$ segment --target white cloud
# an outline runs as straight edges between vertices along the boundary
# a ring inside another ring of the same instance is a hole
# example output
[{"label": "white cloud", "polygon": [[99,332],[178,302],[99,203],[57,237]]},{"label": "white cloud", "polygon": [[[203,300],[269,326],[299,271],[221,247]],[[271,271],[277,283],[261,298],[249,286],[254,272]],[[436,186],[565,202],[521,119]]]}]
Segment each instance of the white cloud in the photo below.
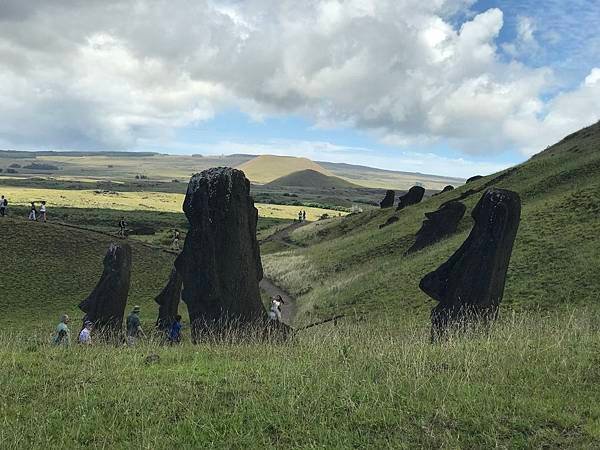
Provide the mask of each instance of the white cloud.
[{"label": "white cloud", "polygon": [[[575,91],[562,93],[548,103],[541,99],[553,82],[552,71],[546,68],[531,68],[517,61],[502,63],[496,41],[504,21],[502,10],[491,9],[454,25],[452,14],[467,11],[473,0],[304,0],[155,0],[89,0],[85,2],[62,2],[3,0],[0,11],[0,138],[14,146],[81,148],[130,148],[152,139],[162,139],[176,128],[209,118],[224,107],[238,107],[256,119],[274,114],[301,114],[322,127],[343,125],[368,130],[386,142],[434,142],[441,139],[468,153],[489,153],[515,146],[527,153],[537,150],[559,131],[569,132],[598,118],[598,73],[594,72]],[[535,21],[523,16],[518,23],[514,55],[537,46]]]}]

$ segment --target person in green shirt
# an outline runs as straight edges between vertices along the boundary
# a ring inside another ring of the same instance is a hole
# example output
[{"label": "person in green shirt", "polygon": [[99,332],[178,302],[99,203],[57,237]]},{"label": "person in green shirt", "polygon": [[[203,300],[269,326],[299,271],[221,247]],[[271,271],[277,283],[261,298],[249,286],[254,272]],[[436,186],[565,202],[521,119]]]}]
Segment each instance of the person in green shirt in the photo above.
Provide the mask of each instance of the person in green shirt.
[{"label": "person in green shirt", "polygon": [[59,345],[68,346],[70,345],[70,331],[68,327],[68,324],[70,321],[69,315],[65,314],[61,318],[61,322],[57,325],[53,341],[54,345],[59,346]]},{"label": "person in green shirt", "polygon": [[134,306],[133,310],[128,316],[126,322],[126,328],[127,344],[130,346],[134,346],[137,340],[140,335],[144,335],[143,331],[141,327],[141,323],[139,315],[140,311],[140,306]]}]

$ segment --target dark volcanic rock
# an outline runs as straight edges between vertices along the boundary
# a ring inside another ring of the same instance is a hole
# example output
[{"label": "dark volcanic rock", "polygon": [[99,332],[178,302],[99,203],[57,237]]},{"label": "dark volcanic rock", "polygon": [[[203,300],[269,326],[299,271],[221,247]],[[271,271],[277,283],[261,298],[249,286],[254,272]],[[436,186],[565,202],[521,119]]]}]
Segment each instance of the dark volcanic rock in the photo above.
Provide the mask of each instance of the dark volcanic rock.
[{"label": "dark volcanic rock", "polygon": [[387,190],[384,198],[380,203],[380,207],[383,208],[389,208],[394,206],[395,200],[395,191],[393,190]]},{"label": "dark volcanic rock", "polygon": [[421,202],[425,193],[425,189],[420,186],[412,186],[406,194],[400,197],[397,209],[398,210],[404,209],[405,207],[416,204]]},{"label": "dark volcanic rock", "polygon": [[466,183],[470,183],[478,180],[484,177],[480,175],[476,175],[476,176],[471,177],[466,180]]},{"label": "dark volcanic rock", "polygon": [[183,208],[191,227],[186,237],[182,253],[176,259],[175,266],[183,281],[182,299],[187,304],[194,337],[199,337],[203,330],[228,325],[232,322],[242,325],[267,318],[260,298],[259,283],[263,275],[259,247],[256,237],[258,214],[250,194],[250,183],[242,171],[229,168],[213,168],[192,176],[188,186]]},{"label": "dark volcanic rock", "polygon": [[432,195],[435,196],[440,195],[450,191],[454,190],[454,186],[450,185],[446,185],[441,191],[434,194]]},{"label": "dark volcanic rock", "polygon": [[425,276],[420,283],[420,288],[428,295],[439,302],[431,314],[433,340],[441,337],[448,328],[454,326],[462,327],[472,323],[488,323],[496,318],[499,306],[503,296],[506,275],[515,237],[519,226],[521,206],[518,194],[511,191],[499,189],[490,189],[482,197],[472,212],[475,223],[470,235],[458,250],[436,270]]},{"label": "dark volcanic rock", "polygon": [[131,247],[127,244],[116,244],[112,243],[109,247],[103,261],[104,270],[99,281],[93,291],[84,301],[79,304],[79,308],[85,312],[84,322],[89,320],[94,323],[97,329],[110,334],[116,334],[120,332],[130,286],[131,260],[132,262]]},{"label": "dark volcanic rock", "polygon": [[155,299],[156,302],[159,306],[159,313],[156,325],[159,330],[168,331],[173,323],[178,311],[181,296],[182,284],[182,278],[174,267],[171,271],[169,279],[167,284],[161,292]]},{"label": "dark volcanic rock", "polygon": [[421,229],[417,232],[414,244],[405,253],[409,254],[422,249],[456,232],[458,225],[466,210],[465,205],[459,202],[450,202],[441,206],[437,211],[425,213],[426,219],[423,223]]},{"label": "dark volcanic rock", "polygon": [[396,216],[391,216],[393,217],[388,218],[386,222],[385,223],[380,225],[379,228],[381,229],[398,221],[400,219]]}]

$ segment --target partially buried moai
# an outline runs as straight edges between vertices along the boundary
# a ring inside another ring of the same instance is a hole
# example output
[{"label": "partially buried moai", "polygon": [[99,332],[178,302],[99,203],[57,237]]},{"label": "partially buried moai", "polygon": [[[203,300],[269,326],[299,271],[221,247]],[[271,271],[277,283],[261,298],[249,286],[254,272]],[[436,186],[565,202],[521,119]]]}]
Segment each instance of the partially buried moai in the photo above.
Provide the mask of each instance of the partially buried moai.
[{"label": "partially buried moai", "polygon": [[504,290],[506,275],[520,219],[521,204],[518,193],[501,189],[489,189],[482,197],[472,212],[472,216],[475,222],[470,234],[460,248],[444,263],[437,269],[424,277],[420,283],[420,288],[428,295],[440,303],[431,312],[432,332],[432,339],[436,340],[444,336],[445,332],[452,327],[460,328],[479,323],[487,324],[496,318]]},{"label": "partially buried moai", "polygon": [[103,261],[103,271],[99,281],[90,295],[79,304],[79,308],[85,312],[84,322],[89,321],[94,323],[96,330],[105,336],[116,335],[120,333],[130,287],[130,283],[132,256],[131,247],[127,244],[117,244],[111,243]]},{"label": "partially buried moai", "polygon": [[437,211],[429,212],[424,213],[426,218],[416,236],[415,243],[405,252],[408,254],[418,251],[437,242],[445,237],[450,235],[456,232],[458,225],[465,213],[466,208],[464,204],[456,201],[452,201],[441,205]]},{"label": "partially buried moai", "polygon": [[409,206],[420,203],[424,197],[425,191],[424,187],[418,186],[413,186],[402,196],[399,199],[398,205],[396,210],[401,210]]},{"label": "partially buried moai", "polygon": [[258,242],[256,236],[258,212],[250,195],[250,183],[242,171],[230,168],[213,168],[192,176],[188,186],[183,208],[190,225],[182,252],[176,260],[175,266],[183,282],[182,298],[188,307],[193,336],[196,340],[204,330],[231,326],[232,323],[240,325],[248,324],[258,320],[266,320],[266,313],[260,298],[259,283],[263,275]]}]

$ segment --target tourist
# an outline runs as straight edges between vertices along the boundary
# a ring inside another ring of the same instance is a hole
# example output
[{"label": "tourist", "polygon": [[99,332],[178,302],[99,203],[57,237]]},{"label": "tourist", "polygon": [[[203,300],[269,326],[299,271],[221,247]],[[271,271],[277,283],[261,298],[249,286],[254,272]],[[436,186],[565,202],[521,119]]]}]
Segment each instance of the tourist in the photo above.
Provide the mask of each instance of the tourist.
[{"label": "tourist", "polygon": [[285,304],[281,295],[277,295],[277,296],[271,298],[271,307],[269,313],[269,318],[272,320],[276,320],[280,322],[281,322],[282,318],[282,314],[281,307],[282,304]]},{"label": "tourist", "polygon": [[175,228],[173,235],[173,239],[171,247],[174,250],[180,250],[179,243],[180,238],[180,234],[178,230],[176,229]]},{"label": "tourist", "polygon": [[119,222],[119,229],[118,236],[125,238],[126,236],[126,232],[127,222],[125,221],[125,217],[122,217],[120,221]]},{"label": "tourist", "polygon": [[41,222],[46,222],[47,218],[46,211],[46,202],[42,200],[40,208],[39,220],[43,221]]},{"label": "tourist", "polygon": [[70,317],[65,313],[61,318],[60,322],[57,326],[53,340],[54,345],[59,346],[59,345],[68,346],[70,345],[70,331],[68,327],[68,323],[70,322]]},{"label": "tourist", "polygon": [[302,222],[302,218],[303,216],[302,211],[299,211],[298,214],[298,221],[301,222]]},{"label": "tourist", "polygon": [[90,321],[85,321],[84,326],[79,335],[78,343],[86,345],[91,345],[91,332],[93,327],[93,323]]},{"label": "tourist", "polygon": [[3,194],[0,199],[0,217],[4,217],[6,214],[6,210],[8,202],[7,201],[4,196]]},{"label": "tourist", "polygon": [[181,315],[177,315],[170,329],[168,337],[169,343],[174,344],[180,343],[181,341],[181,334],[182,326],[181,321],[182,317]]},{"label": "tourist", "polygon": [[306,221],[306,213],[305,209],[302,213],[302,217],[303,221]]},{"label": "tourist", "polygon": [[31,206],[29,214],[29,220],[34,221],[36,221],[37,211],[34,202],[31,202]]},{"label": "tourist", "polygon": [[143,331],[141,327],[141,323],[139,315],[140,313],[140,307],[136,305],[131,312],[127,318],[126,323],[127,345],[131,346],[135,345],[138,338],[142,335],[144,335]]}]

